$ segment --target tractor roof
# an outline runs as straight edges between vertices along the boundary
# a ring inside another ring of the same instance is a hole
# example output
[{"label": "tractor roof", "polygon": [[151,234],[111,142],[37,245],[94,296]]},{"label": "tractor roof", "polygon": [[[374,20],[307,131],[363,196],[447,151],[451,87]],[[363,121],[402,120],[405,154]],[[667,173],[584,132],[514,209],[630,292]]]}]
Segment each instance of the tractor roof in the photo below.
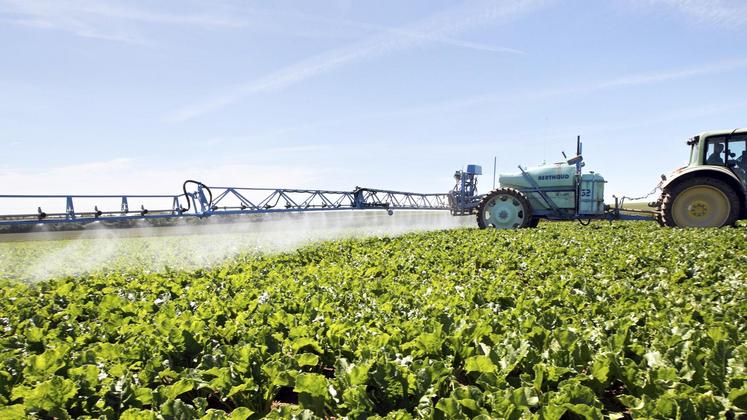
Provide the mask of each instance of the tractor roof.
[{"label": "tractor roof", "polygon": [[722,135],[739,134],[743,134],[747,133],[747,128],[737,128],[739,129],[717,130],[704,132],[697,134],[701,139],[712,136]]}]

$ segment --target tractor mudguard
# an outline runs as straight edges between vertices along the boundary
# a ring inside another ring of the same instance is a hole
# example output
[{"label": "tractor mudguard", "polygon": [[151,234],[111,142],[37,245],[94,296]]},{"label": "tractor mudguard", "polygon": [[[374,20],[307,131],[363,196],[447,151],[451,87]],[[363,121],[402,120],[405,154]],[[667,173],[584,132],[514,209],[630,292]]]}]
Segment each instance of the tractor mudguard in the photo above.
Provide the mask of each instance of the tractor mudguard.
[{"label": "tractor mudguard", "polygon": [[701,166],[685,167],[676,170],[669,175],[665,181],[661,184],[660,188],[664,190],[673,183],[687,179],[693,176],[711,176],[715,178],[722,178],[739,192],[740,190],[744,191],[742,184],[738,177],[730,170],[726,167],[713,165],[705,165]]}]

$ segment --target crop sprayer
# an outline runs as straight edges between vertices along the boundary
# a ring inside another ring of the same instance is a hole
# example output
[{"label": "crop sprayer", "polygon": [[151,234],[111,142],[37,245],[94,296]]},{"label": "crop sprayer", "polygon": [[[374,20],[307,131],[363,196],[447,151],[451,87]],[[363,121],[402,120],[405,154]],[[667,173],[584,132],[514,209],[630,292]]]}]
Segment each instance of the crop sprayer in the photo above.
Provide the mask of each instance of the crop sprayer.
[{"label": "crop sprayer", "polygon": [[0,210],[13,202],[35,200],[47,202],[58,200],[64,203],[64,211],[51,211],[35,205],[37,211],[0,215],[0,226],[18,227],[40,224],[79,224],[187,217],[204,217],[289,212],[308,212],[380,209],[392,214],[394,210],[445,210],[456,216],[476,215],[478,227],[503,229],[536,227],[541,219],[558,221],[577,220],[585,224],[593,220],[655,220],[664,226],[695,227],[718,227],[732,225],[739,219],[747,219],[747,129],[701,133],[686,142],[691,148],[689,164],[664,177],[653,192],[662,191],[657,201],[649,203],[650,210],[624,208],[627,197],[616,198],[613,205],[604,204],[604,178],[596,172],[583,173],[582,142],[577,138],[576,155],[561,162],[527,169],[519,166],[519,173],[499,175],[499,187],[486,194],[478,194],[477,177],[483,173],[480,165],[468,165],[455,173],[456,186],[448,193],[417,193],[357,187],[351,191],[269,188],[215,187],[191,180],[184,182],[181,193],[174,195],[0,195]]}]

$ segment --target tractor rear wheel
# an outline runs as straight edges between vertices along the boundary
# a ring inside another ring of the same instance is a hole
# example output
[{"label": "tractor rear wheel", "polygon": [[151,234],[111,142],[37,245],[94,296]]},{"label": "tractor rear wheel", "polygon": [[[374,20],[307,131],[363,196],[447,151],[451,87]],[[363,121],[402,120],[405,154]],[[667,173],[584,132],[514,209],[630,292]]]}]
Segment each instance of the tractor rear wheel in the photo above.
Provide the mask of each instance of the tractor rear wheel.
[{"label": "tractor rear wheel", "polygon": [[493,191],[485,196],[481,201],[477,208],[477,220],[478,226],[482,229],[490,227],[500,229],[527,228],[532,222],[532,211],[529,202],[524,194],[517,190],[509,188],[501,188]]},{"label": "tractor rear wheel", "polygon": [[673,227],[718,227],[734,225],[740,213],[740,200],[733,188],[721,180],[708,177],[702,177],[686,180],[666,189],[662,195],[660,210],[661,223],[666,226]]}]

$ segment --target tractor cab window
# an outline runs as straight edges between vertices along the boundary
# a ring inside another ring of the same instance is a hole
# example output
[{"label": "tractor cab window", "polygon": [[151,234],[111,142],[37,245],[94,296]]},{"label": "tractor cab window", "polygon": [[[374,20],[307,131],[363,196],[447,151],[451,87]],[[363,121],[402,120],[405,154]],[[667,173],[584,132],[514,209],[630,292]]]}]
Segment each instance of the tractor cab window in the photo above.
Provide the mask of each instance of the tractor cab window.
[{"label": "tractor cab window", "polygon": [[726,136],[714,136],[707,139],[706,155],[705,160],[705,164],[710,165],[726,165]]},{"label": "tractor cab window", "polygon": [[727,164],[736,174],[740,179],[744,185],[747,185],[747,134],[740,134],[731,136],[727,144]]}]

